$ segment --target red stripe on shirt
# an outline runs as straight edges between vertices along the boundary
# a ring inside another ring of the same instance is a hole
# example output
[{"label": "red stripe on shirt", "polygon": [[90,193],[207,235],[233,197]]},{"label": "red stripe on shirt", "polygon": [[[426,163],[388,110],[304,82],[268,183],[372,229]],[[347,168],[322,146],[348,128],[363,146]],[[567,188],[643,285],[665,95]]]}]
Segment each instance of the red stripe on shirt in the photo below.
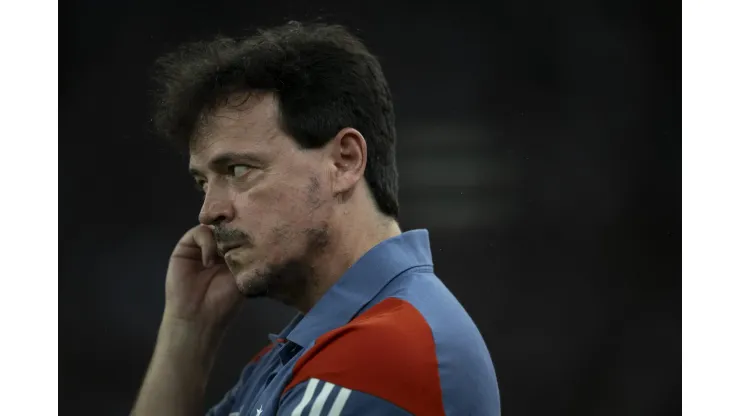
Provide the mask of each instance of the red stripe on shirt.
[{"label": "red stripe on shirt", "polygon": [[284,390],[283,394],[298,384],[313,378],[319,379],[381,398],[415,415],[431,416],[444,415],[441,386],[434,340],[431,329],[419,311],[408,302],[395,298],[388,298],[368,310],[346,325],[329,332],[318,338],[314,346],[297,361],[293,369],[293,378]]}]

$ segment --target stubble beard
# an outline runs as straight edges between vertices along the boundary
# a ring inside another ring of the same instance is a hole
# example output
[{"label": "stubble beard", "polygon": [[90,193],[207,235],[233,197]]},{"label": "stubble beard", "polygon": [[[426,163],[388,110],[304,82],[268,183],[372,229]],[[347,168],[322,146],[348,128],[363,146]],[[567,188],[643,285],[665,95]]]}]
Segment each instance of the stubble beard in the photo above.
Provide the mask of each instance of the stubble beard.
[{"label": "stubble beard", "polygon": [[[268,264],[261,268],[249,271],[247,276],[237,280],[237,286],[242,295],[248,298],[270,298],[292,306],[303,304],[306,297],[310,295],[312,288],[316,287],[318,277],[315,265],[317,260],[325,250],[329,243],[329,235],[328,224],[323,223],[318,227],[302,230],[299,234],[304,241],[304,246],[298,254],[279,263]],[[289,241],[285,238],[293,238],[276,230],[276,234],[283,235],[282,241]]]}]

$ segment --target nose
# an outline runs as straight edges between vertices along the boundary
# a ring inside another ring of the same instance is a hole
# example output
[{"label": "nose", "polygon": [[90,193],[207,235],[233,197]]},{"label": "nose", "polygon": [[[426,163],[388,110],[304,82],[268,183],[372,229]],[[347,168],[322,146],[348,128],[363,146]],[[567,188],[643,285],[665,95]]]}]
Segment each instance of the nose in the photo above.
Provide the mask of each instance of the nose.
[{"label": "nose", "polygon": [[211,192],[212,187],[206,194],[199,216],[199,222],[204,225],[218,225],[222,223],[233,221],[235,214],[233,204],[230,199],[220,195],[216,192]]}]

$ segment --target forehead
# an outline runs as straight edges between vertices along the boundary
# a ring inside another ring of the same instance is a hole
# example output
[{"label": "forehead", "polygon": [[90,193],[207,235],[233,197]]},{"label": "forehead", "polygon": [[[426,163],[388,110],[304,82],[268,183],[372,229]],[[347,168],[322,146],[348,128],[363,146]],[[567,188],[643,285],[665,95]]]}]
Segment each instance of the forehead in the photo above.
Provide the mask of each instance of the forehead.
[{"label": "forehead", "polygon": [[247,98],[237,97],[229,101],[239,100],[237,105],[225,105],[203,116],[194,136],[190,148],[190,161],[191,167],[200,167],[205,165],[213,158],[224,153],[233,153],[246,152],[258,154],[268,154],[284,141],[277,139],[282,135],[278,123],[278,113],[277,103],[272,94],[252,94]]}]

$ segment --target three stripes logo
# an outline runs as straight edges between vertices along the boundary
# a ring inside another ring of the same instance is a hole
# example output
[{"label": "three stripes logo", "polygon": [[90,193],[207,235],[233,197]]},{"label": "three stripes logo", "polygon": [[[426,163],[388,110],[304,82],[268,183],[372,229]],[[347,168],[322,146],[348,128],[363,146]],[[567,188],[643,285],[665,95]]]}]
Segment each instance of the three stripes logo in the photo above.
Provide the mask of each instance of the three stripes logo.
[{"label": "three stripes logo", "polygon": [[[329,382],[324,382],[320,391],[316,394],[320,380],[316,379],[310,379],[308,383],[302,399],[292,412],[291,416],[304,416],[304,411],[310,404],[310,411],[307,416],[320,416],[325,414],[327,416],[340,416],[352,391]],[[324,413],[324,408],[330,405],[328,413]],[[336,395],[331,394],[338,390]]]}]

